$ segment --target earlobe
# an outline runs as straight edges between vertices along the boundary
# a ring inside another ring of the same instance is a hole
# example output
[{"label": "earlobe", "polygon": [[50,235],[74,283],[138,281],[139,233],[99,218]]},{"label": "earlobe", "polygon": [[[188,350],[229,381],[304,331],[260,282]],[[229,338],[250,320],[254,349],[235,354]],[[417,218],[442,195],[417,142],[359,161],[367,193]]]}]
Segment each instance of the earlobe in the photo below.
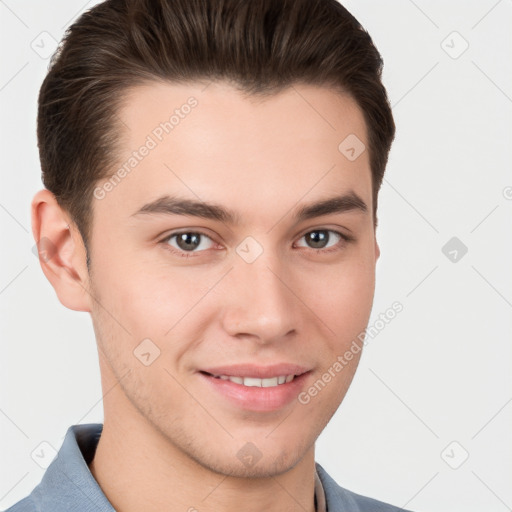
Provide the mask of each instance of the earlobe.
[{"label": "earlobe", "polygon": [[32,232],[37,245],[40,264],[44,274],[54,288],[60,302],[69,309],[80,311],[90,311],[90,295],[88,291],[88,285],[89,276],[86,261],[86,251],[79,231],[71,220],[68,213],[60,207],[54,195],[46,188],[36,193],[32,201],[31,210]]},{"label": "earlobe", "polygon": [[380,248],[376,239],[375,240],[375,260],[377,261],[380,256]]}]

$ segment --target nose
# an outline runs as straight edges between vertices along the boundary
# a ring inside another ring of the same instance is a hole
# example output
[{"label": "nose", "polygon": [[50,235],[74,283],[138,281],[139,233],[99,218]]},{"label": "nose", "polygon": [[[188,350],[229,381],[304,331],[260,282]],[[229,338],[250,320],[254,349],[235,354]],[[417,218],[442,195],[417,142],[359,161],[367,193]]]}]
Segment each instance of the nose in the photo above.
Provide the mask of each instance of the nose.
[{"label": "nose", "polygon": [[251,338],[261,344],[267,344],[279,341],[301,330],[300,323],[304,317],[304,305],[294,292],[294,281],[292,274],[283,262],[277,257],[265,252],[250,264],[237,256],[234,266],[225,285],[229,291],[224,310],[223,325],[226,332],[235,337],[242,338]]}]

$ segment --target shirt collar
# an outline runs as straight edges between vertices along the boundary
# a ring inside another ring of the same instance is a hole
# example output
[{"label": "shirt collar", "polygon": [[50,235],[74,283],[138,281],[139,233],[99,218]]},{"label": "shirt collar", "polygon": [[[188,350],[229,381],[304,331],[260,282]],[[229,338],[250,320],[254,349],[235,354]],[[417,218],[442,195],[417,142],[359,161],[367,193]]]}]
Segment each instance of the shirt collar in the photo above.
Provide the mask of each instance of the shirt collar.
[{"label": "shirt collar", "polygon": [[116,512],[90,471],[88,465],[92,461],[102,429],[103,424],[83,424],[69,427],[60,450],[47,469],[40,483],[31,494],[31,498],[37,505],[37,509],[43,512],[67,512],[71,510],[79,510],[83,512]]},{"label": "shirt collar", "polygon": [[315,468],[315,512],[326,512],[326,499],[324,489],[317,470]]}]

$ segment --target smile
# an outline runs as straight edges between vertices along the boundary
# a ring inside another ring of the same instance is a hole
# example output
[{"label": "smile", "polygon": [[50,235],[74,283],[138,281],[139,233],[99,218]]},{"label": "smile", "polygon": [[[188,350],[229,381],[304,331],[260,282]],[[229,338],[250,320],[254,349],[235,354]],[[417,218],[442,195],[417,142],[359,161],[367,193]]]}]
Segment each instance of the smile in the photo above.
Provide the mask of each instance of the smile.
[{"label": "smile", "polygon": [[241,385],[249,387],[273,387],[287,383],[291,382],[295,377],[294,373],[289,375],[278,376],[267,378],[245,377],[238,376],[218,375],[211,375],[215,378],[223,380],[228,380],[231,382]]},{"label": "smile", "polygon": [[306,387],[306,382],[310,380],[311,370],[305,367],[293,364],[278,364],[270,366],[258,366],[251,364],[244,364],[204,369],[197,372],[205,386],[204,393],[212,393],[210,400],[219,400],[219,403],[226,404],[237,409],[254,412],[267,413],[280,410],[295,403],[299,394]]}]

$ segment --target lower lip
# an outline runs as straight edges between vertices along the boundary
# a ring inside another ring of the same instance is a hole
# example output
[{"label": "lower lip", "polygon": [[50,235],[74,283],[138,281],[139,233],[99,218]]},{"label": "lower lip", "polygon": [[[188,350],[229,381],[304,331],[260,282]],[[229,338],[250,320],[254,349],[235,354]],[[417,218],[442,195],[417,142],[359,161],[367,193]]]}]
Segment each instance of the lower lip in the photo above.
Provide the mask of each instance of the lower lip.
[{"label": "lower lip", "polygon": [[211,376],[204,373],[199,373],[200,377],[217,392],[221,394],[238,407],[247,410],[262,412],[268,412],[278,410],[282,408],[291,402],[296,400],[310,371],[294,378],[291,382],[271,387],[266,387],[246,386]]}]

